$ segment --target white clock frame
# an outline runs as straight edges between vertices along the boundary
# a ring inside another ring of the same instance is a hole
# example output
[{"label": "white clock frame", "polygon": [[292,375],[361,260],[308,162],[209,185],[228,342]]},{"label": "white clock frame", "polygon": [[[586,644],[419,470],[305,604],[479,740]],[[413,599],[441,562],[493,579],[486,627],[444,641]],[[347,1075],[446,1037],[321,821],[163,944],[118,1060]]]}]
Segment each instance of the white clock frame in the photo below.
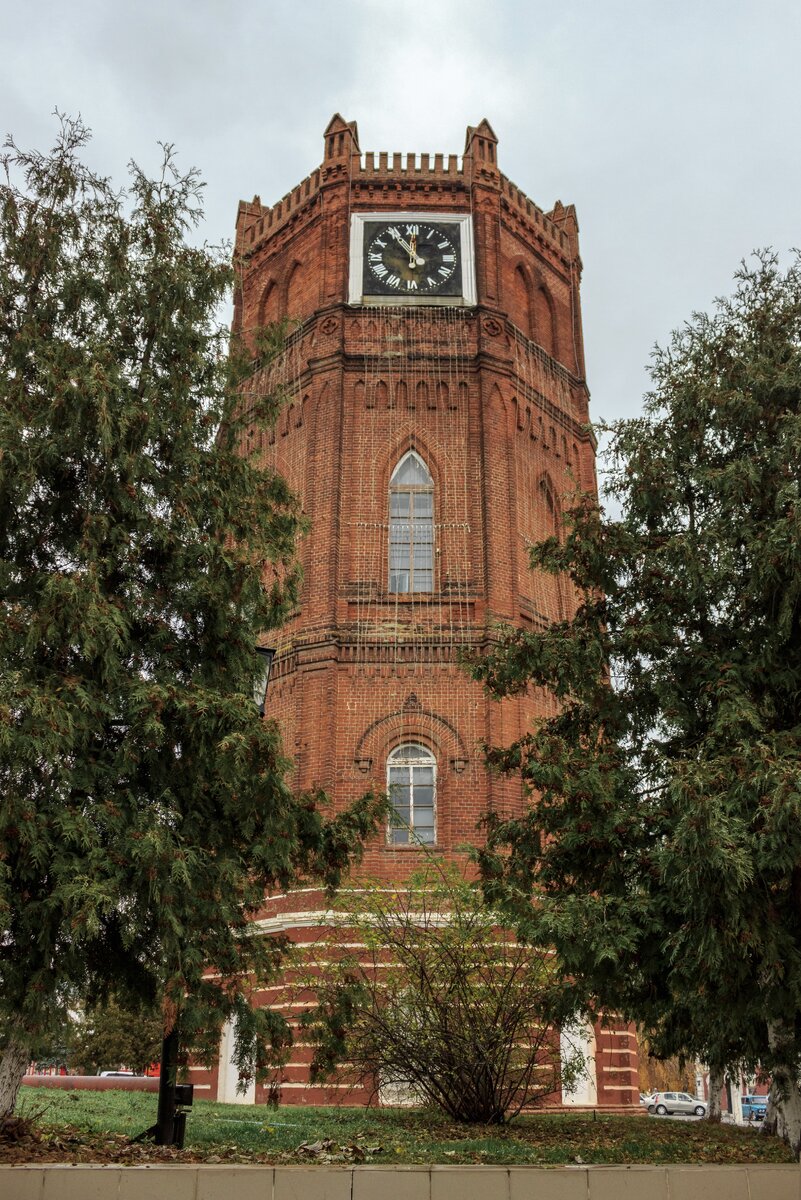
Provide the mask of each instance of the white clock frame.
[{"label": "white clock frame", "polygon": [[[424,211],[385,211],[355,212],[351,217],[348,304],[353,305],[436,306],[459,307],[474,306],[477,302],[475,272],[475,258],[471,214]],[[414,295],[405,294],[391,295],[364,295],[362,289],[365,221],[394,221],[398,220],[456,225],[458,229],[462,274],[462,296]]]}]

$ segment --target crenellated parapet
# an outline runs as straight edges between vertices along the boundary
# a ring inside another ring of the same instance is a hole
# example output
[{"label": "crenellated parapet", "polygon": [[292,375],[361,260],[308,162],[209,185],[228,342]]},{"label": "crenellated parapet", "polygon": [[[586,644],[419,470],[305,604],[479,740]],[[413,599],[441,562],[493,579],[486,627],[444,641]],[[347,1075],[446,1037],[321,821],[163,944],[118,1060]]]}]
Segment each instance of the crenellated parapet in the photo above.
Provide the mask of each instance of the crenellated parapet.
[{"label": "crenellated parapet", "polygon": [[502,219],[521,229],[525,229],[565,266],[578,255],[577,230],[574,207],[557,203],[548,214],[497,168],[497,138],[487,120],[467,129],[464,154],[360,151],[357,126],[335,114],[324,133],[324,156],[322,164],[271,207],[262,205],[257,195],[251,202],[240,201],[237,219],[237,252],[249,257],[282,234],[281,240],[318,211],[320,193],[330,188],[350,191],[349,202],[355,209],[410,194],[422,205],[429,196],[435,208],[443,195],[447,203],[467,210],[474,204],[476,190],[495,192]]}]

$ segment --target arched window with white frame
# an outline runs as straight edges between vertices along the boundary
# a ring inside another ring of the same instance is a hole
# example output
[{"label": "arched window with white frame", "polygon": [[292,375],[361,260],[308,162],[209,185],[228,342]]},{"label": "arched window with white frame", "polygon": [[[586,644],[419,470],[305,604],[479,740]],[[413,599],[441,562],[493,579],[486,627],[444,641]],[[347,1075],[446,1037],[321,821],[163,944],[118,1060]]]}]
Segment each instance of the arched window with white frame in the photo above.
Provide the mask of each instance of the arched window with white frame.
[{"label": "arched window with white frame", "polygon": [[411,449],[399,461],[390,479],[389,593],[425,593],[434,591],[434,551],[433,480],[423,459]]},{"label": "arched window with white frame", "polygon": [[391,806],[388,841],[391,845],[432,844],[436,841],[436,761],[433,754],[423,745],[412,743],[399,746],[392,751],[387,761],[387,785]]}]

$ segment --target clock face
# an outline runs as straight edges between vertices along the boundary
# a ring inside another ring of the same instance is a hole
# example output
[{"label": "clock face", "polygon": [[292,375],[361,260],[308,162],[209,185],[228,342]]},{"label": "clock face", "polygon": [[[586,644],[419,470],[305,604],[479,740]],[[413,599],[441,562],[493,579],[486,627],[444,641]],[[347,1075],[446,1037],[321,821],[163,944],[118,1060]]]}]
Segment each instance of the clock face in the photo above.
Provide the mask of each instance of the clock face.
[{"label": "clock face", "polygon": [[456,222],[439,221],[410,215],[408,219],[398,218],[383,221],[367,220],[364,224],[363,253],[363,294],[368,296],[417,297],[461,297],[463,290],[460,225]]}]

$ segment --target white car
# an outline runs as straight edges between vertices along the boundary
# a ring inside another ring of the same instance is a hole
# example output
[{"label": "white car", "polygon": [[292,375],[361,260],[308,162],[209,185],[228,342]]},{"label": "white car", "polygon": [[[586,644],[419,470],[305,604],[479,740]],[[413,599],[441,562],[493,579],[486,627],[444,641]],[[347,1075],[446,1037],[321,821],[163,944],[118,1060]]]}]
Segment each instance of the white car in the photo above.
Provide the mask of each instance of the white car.
[{"label": "white car", "polygon": [[706,1116],[707,1103],[684,1092],[657,1092],[652,1096],[648,1105],[648,1112],[658,1115],[677,1114],[693,1114],[700,1117]]}]

